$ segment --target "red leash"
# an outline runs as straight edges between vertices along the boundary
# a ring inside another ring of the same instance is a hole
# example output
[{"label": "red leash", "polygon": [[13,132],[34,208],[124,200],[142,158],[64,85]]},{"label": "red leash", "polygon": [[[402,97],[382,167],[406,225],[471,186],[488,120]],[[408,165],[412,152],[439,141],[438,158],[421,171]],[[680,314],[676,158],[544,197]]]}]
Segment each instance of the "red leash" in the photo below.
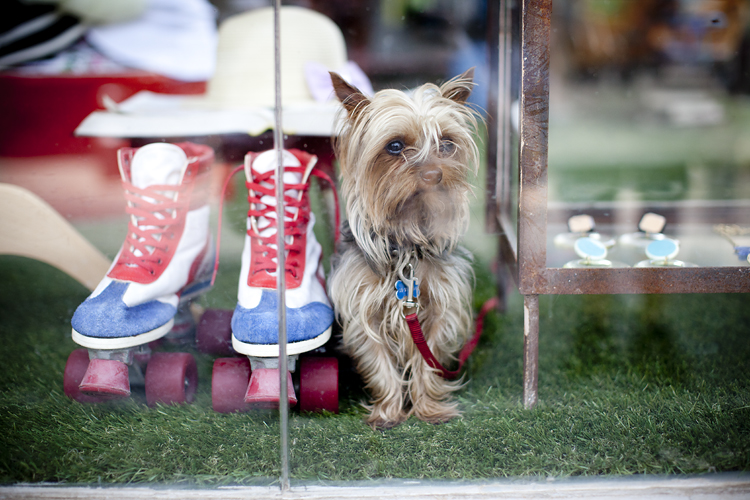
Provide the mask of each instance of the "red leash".
[{"label": "red leash", "polygon": [[447,379],[455,379],[459,374],[464,364],[475,348],[479,341],[483,328],[484,318],[489,311],[497,307],[499,303],[498,297],[493,297],[485,302],[482,307],[477,318],[475,326],[476,326],[474,335],[461,350],[458,359],[459,364],[456,370],[449,370],[442,366],[430,350],[424,337],[416,312],[406,315],[405,318],[409,327],[413,340],[416,346],[429,366],[440,371],[442,376]]}]

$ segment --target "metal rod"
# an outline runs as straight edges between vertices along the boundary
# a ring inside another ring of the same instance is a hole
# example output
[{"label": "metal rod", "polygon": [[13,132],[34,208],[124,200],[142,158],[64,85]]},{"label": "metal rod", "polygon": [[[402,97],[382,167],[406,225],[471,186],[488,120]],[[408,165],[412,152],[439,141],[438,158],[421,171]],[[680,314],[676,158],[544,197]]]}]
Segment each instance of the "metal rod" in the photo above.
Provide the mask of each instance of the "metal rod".
[{"label": "metal rod", "polygon": [[528,288],[534,294],[654,294],[721,293],[750,293],[750,270],[749,266],[735,267],[701,267],[695,268],[681,267],[631,268],[575,269],[548,268],[527,280]]},{"label": "metal rod", "polygon": [[537,294],[530,289],[530,284],[540,277],[546,268],[547,204],[548,187],[547,168],[549,103],[550,24],[551,20],[552,0],[523,0],[521,15],[521,108],[519,155],[518,243],[519,292],[523,295]]},{"label": "metal rod", "polygon": [[500,22],[501,0],[489,0],[487,4],[487,19],[488,77],[489,85],[487,91],[487,138],[486,151],[487,157],[485,178],[486,182],[485,231],[491,234],[499,233],[498,221],[499,201],[500,192],[497,187],[499,174],[499,143],[496,139],[502,126],[502,114],[500,104],[502,98],[501,79],[502,63],[501,59],[502,45]]},{"label": "metal rod", "polygon": [[513,27],[512,12],[512,6],[510,0],[503,0],[501,10],[501,27],[503,39],[501,44],[502,56],[502,65],[501,69],[502,75],[501,93],[502,103],[502,115],[500,119],[503,125],[501,142],[502,146],[502,153],[501,170],[503,174],[495,187],[500,193],[499,197],[501,201],[500,209],[505,216],[510,217],[512,209],[511,178],[513,171],[511,163],[511,149],[512,145],[511,136],[512,122],[511,112],[512,98],[516,96],[511,96],[512,88],[511,82],[512,72],[513,41],[512,34]]},{"label": "metal rod", "polygon": [[281,470],[280,485],[282,493],[289,489],[288,411],[289,413],[287,381],[288,374],[287,357],[287,345],[285,294],[285,269],[284,198],[284,183],[283,160],[284,138],[282,125],[281,82],[281,51],[280,18],[281,0],[275,0],[274,7],[275,106],[274,146],[277,158],[277,162],[275,174],[276,184],[277,249],[277,259],[278,327],[280,391],[279,409],[280,421],[280,452]]},{"label": "metal rod", "polygon": [[523,401],[525,409],[531,409],[536,405],[538,396],[538,364],[539,304],[538,295],[524,295],[524,350],[523,369],[524,373],[523,382]]}]

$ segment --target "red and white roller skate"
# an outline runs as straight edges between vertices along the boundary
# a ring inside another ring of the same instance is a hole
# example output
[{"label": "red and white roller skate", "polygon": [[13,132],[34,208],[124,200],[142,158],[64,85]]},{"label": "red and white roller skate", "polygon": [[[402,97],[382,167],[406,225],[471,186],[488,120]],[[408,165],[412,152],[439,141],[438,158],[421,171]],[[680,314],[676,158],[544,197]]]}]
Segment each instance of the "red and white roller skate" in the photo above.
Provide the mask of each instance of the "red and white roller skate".
[{"label": "red and white roller skate", "polygon": [[[248,358],[219,359],[214,364],[212,393],[214,409],[221,412],[240,411],[254,407],[278,407],[280,398],[278,301],[277,288],[278,261],[275,180],[276,154],[273,150],[258,154],[250,153],[246,156],[244,168],[250,206],[240,275],[237,306],[231,315],[231,347],[236,353],[243,354]],[[284,212],[287,352],[289,369],[300,373],[300,406],[303,411],[325,410],[338,411],[338,366],[335,357],[302,358],[298,371],[296,365],[300,354],[318,349],[330,339],[334,316],[332,307],[325,291],[321,246],[313,233],[315,217],[310,208],[308,193],[311,175],[321,175],[314,168],[318,158],[300,150],[283,151]],[[218,312],[208,318],[214,328],[220,328],[230,317],[227,313]],[[291,374],[287,373],[287,384],[290,406],[298,402]],[[198,341],[200,346],[202,335],[199,327]],[[209,332],[204,338],[217,338]],[[210,341],[218,346],[223,342]],[[228,333],[225,325],[222,331]]]},{"label": "red and white roller skate", "polygon": [[[77,308],[71,321],[73,341],[88,349],[75,351],[69,359],[65,374],[65,393],[74,399],[84,401],[127,397],[130,393],[130,380],[143,379],[142,366],[148,365],[145,375],[146,395],[149,404],[192,401],[197,383],[195,361],[190,354],[166,353],[150,354],[148,343],[167,336],[173,329],[178,312],[187,311],[190,300],[210,288],[215,251],[209,228],[208,178],[213,160],[213,150],[206,146],[187,143],[176,144],[156,143],[137,149],[125,148],[118,151],[118,160],[130,218],[127,237],[110,270],[90,296]],[[181,326],[180,335],[187,329]]]}]

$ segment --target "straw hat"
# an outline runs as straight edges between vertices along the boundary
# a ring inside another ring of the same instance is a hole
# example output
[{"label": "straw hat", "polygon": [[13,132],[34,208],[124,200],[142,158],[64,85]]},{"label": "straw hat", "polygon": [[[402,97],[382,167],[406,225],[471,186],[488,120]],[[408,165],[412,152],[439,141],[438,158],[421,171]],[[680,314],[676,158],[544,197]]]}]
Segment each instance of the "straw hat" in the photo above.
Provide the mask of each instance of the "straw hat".
[{"label": "straw hat", "polygon": [[[107,137],[179,137],[231,133],[260,134],[275,127],[273,109],[275,105],[274,18],[273,8],[262,8],[228,18],[220,26],[216,69],[204,95],[178,96],[141,92],[121,103],[114,103],[105,111],[94,111],[76,128],[76,135]],[[337,25],[324,15],[302,7],[284,6],[280,10],[282,127],[287,134],[331,137],[335,132],[336,115],[342,109],[333,95],[328,70],[337,71],[365,92],[372,89],[368,79],[354,63],[348,62],[343,35]]]},{"label": "straw hat", "polygon": [[[219,30],[219,37],[216,72],[208,84],[205,99],[206,105],[224,108],[241,108],[263,106],[274,106],[275,73],[274,66],[274,8],[262,8],[231,17],[223,22]],[[281,54],[281,94],[283,106],[314,101],[305,78],[305,64],[315,62],[333,70],[344,66],[347,62],[346,48],[343,36],[337,25],[327,17],[314,11],[300,7],[286,6],[280,10]]]}]

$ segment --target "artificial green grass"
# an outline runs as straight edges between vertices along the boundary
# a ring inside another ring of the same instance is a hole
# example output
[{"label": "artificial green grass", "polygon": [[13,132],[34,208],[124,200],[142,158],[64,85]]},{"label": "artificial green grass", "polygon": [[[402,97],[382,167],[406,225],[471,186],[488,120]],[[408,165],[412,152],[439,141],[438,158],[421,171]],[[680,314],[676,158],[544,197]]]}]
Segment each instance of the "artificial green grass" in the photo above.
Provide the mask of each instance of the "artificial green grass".
[{"label": "artificial green grass", "polygon": [[[539,403],[532,411],[522,407],[522,309],[519,295],[511,295],[507,312],[488,316],[484,338],[467,365],[467,386],[457,394],[464,417],[437,426],[412,419],[390,431],[373,431],[363,423],[364,410],[358,404],[364,396],[355,377],[344,376],[340,415],[289,415],[291,480],[356,480],[382,478],[425,478],[470,479],[531,476],[691,473],[750,469],[750,309],[747,295],[607,296],[541,296]],[[143,395],[136,392],[130,400],[86,406],[66,399],[61,388],[66,357],[76,346],[70,338],[69,318],[88,292],[64,274],[44,264],[22,258],[2,256],[0,264],[0,482],[141,483],[206,485],[275,483],[280,474],[278,414],[270,411],[225,415],[212,412],[210,398],[211,357],[194,352],[199,363],[200,385],[195,405],[148,408]],[[210,307],[234,307],[238,266],[223,262],[216,288],[203,300]],[[487,262],[479,262],[477,269],[476,307],[495,293]]]}]

